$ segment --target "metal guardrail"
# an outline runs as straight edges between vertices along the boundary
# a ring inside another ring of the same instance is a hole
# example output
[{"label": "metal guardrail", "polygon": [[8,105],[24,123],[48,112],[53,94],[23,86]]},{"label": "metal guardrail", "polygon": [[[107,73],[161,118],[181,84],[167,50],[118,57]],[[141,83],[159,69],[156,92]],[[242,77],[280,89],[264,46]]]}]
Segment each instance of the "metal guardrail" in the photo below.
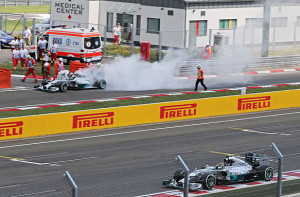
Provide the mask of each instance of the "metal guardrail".
[{"label": "metal guardrail", "polygon": [[234,73],[245,72],[269,69],[270,68],[276,68],[274,69],[290,67],[300,66],[300,55],[293,55],[289,56],[271,57],[260,58],[250,59],[252,58],[247,59],[242,57],[230,58],[220,58],[212,60],[195,59],[187,61],[179,65],[179,72],[184,75],[184,74],[195,73],[196,69],[196,65],[201,64],[206,71],[207,74],[219,74]]}]

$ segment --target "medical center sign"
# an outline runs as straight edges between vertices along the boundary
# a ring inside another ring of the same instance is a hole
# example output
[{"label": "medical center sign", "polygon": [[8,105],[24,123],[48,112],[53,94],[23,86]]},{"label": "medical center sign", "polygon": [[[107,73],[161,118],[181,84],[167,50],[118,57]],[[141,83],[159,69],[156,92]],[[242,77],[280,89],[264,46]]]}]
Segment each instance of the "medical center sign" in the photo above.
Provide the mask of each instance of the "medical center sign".
[{"label": "medical center sign", "polygon": [[51,19],[54,20],[66,21],[75,22],[83,22],[87,20],[88,19],[89,5],[89,1],[75,0],[51,0]]}]

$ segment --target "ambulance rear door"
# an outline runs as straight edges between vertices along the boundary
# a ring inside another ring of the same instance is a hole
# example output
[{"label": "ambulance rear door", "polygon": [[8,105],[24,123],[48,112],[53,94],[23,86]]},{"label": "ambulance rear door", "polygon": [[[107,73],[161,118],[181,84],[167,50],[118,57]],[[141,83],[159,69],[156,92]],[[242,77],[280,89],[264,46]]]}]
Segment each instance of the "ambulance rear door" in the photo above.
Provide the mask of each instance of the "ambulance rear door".
[{"label": "ambulance rear door", "polygon": [[88,60],[86,59],[90,59],[93,61],[101,61],[102,57],[101,39],[101,37],[99,36],[95,36],[91,37],[84,37],[83,40],[83,47],[82,52],[84,52],[84,61]]}]

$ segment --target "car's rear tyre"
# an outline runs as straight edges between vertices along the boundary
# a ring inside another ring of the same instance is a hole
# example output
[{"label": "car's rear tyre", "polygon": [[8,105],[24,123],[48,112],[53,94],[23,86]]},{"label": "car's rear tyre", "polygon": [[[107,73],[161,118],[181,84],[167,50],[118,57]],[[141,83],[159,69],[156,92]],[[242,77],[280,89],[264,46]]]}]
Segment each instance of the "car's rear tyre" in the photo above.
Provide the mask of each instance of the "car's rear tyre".
[{"label": "car's rear tyre", "polygon": [[266,181],[268,181],[272,180],[274,173],[274,171],[272,167],[267,167],[262,173],[262,179]]},{"label": "car's rear tyre", "polygon": [[210,174],[206,176],[205,179],[202,183],[202,188],[204,189],[211,190],[216,184],[216,180],[214,176],[215,175]]},{"label": "car's rear tyre", "polygon": [[173,176],[173,179],[177,180],[175,181],[177,182],[182,179],[184,178],[184,171],[180,169],[176,171],[175,172]]},{"label": "car's rear tyre", "polygon": [[105,89],[107,84],[105,80],[101,80],[100,82],[97,82],[96,87],[100,89]]},{"label": "car's rear tyre", "polygon": [[66,92],[68,87],[68,84],[64,82],[65,83],[60,84],[59,89],[61,92]]}]

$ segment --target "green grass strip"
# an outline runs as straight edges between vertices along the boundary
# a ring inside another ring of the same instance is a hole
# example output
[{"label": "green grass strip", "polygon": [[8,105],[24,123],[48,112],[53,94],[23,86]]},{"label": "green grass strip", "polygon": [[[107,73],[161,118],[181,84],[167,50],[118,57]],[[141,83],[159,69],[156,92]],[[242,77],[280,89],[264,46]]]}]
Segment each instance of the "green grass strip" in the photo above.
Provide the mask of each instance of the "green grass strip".
[{"label": "green grass strip", "polygon": [[[123,100],[110,101],[100,102],[88,103],[68,106],[48,107],[50,108],[33,109],[21,111],[0,111],[0,118],[14,117],[23,116],[43,114],[52,113],[85,110],[107,108],[132,105],[144,104],[164,102],[175,101],[206,98],[215,97],[235,95],[238,95],[242,92],[239,90],[233,90],[235,91],[213,92],[203,93],[187,94],[167,96],[155,97],[143,98]],[[263,88],[251,89],[247,90],[247,94],[264,92],[273,91],[278,91],[296,89],[300,89],[300,85],[293,86],[287,85],[289,86],[284,86],[267,88]],[[46,92],[45,92],[45,94],[51,94]],[[89,91],[87,90],[81,90],[84,91]]]},{"label": "green grass strip", "polygon": [[[248,197],[276,197],[277,195],[277,183],[273,183],[271,184],[270,184],[258,186],[242,189],[240,189],[212,194],[205,195],[205,196],[212,197],[241,197],[239,196]],[[300,179],[295,179],[297,180],[285,181],[283,182],[282,193],[284,195],[294,194],[300,192]]]},{"label": "green grass strip", "polygon": [[37,13],[50,14],[50,5],[43,5],[39,6],[6,6],[8,7],[1,6],[0,8],[0,12],[15,13]]}]

